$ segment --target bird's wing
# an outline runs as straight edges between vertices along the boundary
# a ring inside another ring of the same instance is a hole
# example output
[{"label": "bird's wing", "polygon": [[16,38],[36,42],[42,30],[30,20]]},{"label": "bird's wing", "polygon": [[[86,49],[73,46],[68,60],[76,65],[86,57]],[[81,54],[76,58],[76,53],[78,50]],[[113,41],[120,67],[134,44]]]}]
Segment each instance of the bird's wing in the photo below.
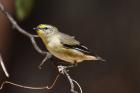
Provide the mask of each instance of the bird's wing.
[{"label": "bird's wing", "polygon": [[73,45],[63,44],[64,47],[70,49],[74,49],[86,54],[90,54],[90,52],[87,47],[86,47],[82,45]]},{"label": "bird's wing", "polygon": [[70,36],[66,34],[62,33],[60,33],[61,35],[60,40],[64,47],[71,49],[74,49],[84,53],[90,53],[87,47],[84,46],[80,44],[80,42],[76,40],[73,36]]},{"label": "bird's wing", "polygon": [[66,34],[60,32],[61,37],[60,35],[60,41],[65,44],[70,45],[79,45],[80,43],[80,42],[76,40],[73,36],[70,36]]}]

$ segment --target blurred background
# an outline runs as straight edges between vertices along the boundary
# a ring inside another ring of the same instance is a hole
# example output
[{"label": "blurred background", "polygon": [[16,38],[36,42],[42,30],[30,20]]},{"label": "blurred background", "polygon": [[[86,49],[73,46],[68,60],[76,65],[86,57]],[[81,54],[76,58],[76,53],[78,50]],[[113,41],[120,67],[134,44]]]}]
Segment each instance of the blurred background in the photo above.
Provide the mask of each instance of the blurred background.
[{"label": "blurred background", "polygon": [[[140,7],[139,5],[140,1],[136,0],[0,0],[4,5],[8,12],[16,19],[20,26],[32,34],[36,34],[37,33],[31,29],[37,25],[45,23],[53,25],[59,28],[60,31],[74,36],[91,50],[102,57],[108,61],[105,62],[93,62],[87,61],[80,63],[77,67],[73,68],[69,72],[72,78],[78,81],[82,87],[84,93],[140,93],[140,35]],[[4,15],[0,12],[0,52],[1,52],[8,71],[10,73],[10,77],[8,80],[5,76],[0,67],[0,80],[1,84],[4,80],[12,81],[21,84],[31,86],[38,86],[51,85],[58,72],[56,70],[51,64],[56,60],[54,57],[54,61],[49,61],[44,65],[42,70],[38,70],[38,66],[43,58],[40,54],[36,52],[28,38],[17,31],[12,29],[12,25],[8,21]],[[31,90],[19,88],[12,86],[6,85],[0,93],[70,93],[70,86],[68,81],[65,76],[61,76],[52,90]],[[45,49],[40,39],[37,39],[39,45],[41,49]]]}]

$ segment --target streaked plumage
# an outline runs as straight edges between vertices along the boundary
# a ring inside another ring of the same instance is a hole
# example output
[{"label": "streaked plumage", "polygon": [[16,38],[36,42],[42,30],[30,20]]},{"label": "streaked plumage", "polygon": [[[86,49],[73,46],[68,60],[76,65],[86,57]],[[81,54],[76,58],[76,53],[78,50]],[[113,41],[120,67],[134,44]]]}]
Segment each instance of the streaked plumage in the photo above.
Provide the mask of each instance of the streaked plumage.
[{"label": "streaked plumage", "polygon": [[90,55],[89,56],[89,52],[88,48],[82,45],[80,45],[80,42],[76,40],[73,36],[70,36],[66,34],[59,32],[57,28],[53,26],[44,24],[38,25],[36,29],[39,36],[43,41],[45,45],[49,52],[55,56],[56,57],[67,62],[73,63],[72,64],[81,62],[85,60],[103,60],[102,58]]}]

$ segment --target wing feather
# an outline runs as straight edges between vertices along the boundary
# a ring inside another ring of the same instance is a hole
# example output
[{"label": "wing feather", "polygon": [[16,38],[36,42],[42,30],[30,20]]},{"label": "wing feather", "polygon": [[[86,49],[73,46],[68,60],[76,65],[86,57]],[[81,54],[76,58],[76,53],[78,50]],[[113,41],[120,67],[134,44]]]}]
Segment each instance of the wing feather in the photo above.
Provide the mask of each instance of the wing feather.
[{"label": "wing feather", "polygon": [[61,34],[60,39],[60,40],[63,44],[72,45],[79,45],[80,43],[80,42],[76,40],[73,36],[68,35],[60,32],[60,36]]},{"label": "wing feather", "polygon": [[73,36],[70,36],[66,34],[60,32],[61,37],[60,38],[61,43],[62,43],[65,48],[74,49],[87,54],[88,53],[89,54],[90,53],[88,49],[88,48],[80,44],[80,42],[76,40]]},{"label": "wing feather", "polygon": [[82,45],[70,45],[62,43],[64,47],[70,49],[74,49],[86,54],[89,54],[90,52],[87,47],[86,47]]}]

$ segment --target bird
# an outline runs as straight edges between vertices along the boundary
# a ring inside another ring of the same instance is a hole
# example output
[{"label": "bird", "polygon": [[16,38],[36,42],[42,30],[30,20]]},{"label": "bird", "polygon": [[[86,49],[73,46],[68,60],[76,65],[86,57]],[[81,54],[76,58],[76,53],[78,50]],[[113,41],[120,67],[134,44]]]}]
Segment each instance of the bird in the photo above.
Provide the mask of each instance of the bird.
[{"label": "bird", "polygon": [[74,36],[71,36],[67,34],[61,32],[54,26],[47,24],[39,24],[37,27],[33,28],[37,33],[38,35],[41,39],[45,45],[45,46],[50,53],[57,58],[64,61],[69,63],[72,64],[77,64],[82,62],[86,60],[95,60],[93,61],[98,60],[105,61],[104,59],[98,56],[96,56],[90,55],[90,52],[88,48],[84,46],[77,40],[76,40]]}]

